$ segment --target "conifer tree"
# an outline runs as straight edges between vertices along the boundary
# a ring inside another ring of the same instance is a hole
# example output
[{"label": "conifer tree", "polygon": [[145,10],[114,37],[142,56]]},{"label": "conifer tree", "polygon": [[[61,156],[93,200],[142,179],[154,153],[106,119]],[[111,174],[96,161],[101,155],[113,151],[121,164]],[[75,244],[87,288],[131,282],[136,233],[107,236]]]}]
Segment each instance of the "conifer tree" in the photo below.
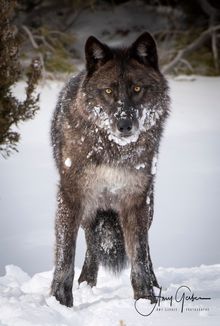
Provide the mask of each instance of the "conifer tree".
[{"label": "conifer tree", "polygon": [[35,95],[35,89],[41,74],[41,65],[39,59],[34,59],[27,74],[26,97],[24,101],[20,101],[13,95],[12,88],[21,76],[22,69],[19,60],[19,52],[20,40],[19,40],[17,28],[11,23],[17,4],[16,0],[0,0],[0,154],[4,157],[9,156],[14,150],[17,151],[17,144],[21,135],[15,129],[19,122],[28,120],[33,118],[36,112],[39,108],[39,95]]}]

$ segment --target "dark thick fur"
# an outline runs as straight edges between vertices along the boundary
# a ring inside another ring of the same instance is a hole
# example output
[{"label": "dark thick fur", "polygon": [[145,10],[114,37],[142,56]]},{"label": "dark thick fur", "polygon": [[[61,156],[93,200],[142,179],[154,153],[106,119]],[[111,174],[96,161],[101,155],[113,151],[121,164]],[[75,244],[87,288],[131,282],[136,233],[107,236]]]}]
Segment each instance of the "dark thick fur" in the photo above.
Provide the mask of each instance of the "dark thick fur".
[{"label": "dark thick fur", "polygon": [[119,273],[126,265],[127,260],[131,263],[131,280],[135,299],[145,298],[155,303],[154,286],[158,286],[151,262],[148,240],[148,232],[153,216],[153,190],[158,150],[163,127],[169,111],[169,99],[167,82],[159,70],[156,45],[150,33],[143,33],[129,48],[111,48],[92,37],[87,40],[85,48],[87,68],[67,83],[59,97],[52,124],[52,143],[56,162],[60,176],[56,222],[56,261],[51,293],[63,304],[69,307],[73,305],[72,286],[73,282],[76,239],[79,227],[82,226],[85,231],[87,246],[86,256],[81,274],[79,278],[79,283],[86,281],[92,286],[96,285],[99,265],[101,264]]}]

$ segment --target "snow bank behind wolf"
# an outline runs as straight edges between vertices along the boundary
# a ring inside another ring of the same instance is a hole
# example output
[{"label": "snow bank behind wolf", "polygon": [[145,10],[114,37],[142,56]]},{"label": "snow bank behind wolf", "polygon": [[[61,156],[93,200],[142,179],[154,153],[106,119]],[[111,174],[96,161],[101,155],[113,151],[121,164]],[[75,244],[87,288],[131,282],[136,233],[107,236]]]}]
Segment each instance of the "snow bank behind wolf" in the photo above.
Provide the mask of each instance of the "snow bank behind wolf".
[{"label": "snow bank behind wolf", "polygon": [[84,264],[78,282],[86,281],[92,286],[96,285],[99,265],[101,264],[116,272],[120,272],[129,260],[131,264],[131,281],[135,299],[144,298],[149,299],[152,303],[156,301],[153,286],[158,286],[151,261],[148,240],[148,232],[153,216],[153,190],[159,144],[165,121],[168,115],[169,107],[168,84],[159,70],[156,45],[151,35],[145,32],[128,48],[111,48],[91,36],[87,41],[85,47],[86,69],[70,80],[61,92],[54,115],[52,126],[52,143],[56,162],[60,177],[56,223],[56,260],[51,292],[61,304],[71,307],[73,303],[72,288],[74,273],[74,264],[77,233],[81,225],[85,231],[87,249]]}]

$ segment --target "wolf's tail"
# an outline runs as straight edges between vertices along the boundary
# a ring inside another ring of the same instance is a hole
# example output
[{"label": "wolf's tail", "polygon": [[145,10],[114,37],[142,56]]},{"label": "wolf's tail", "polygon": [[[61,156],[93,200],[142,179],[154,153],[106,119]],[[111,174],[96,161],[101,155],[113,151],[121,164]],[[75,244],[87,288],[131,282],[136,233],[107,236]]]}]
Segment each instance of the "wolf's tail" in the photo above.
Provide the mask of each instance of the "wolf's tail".
[{"label": "wolf's tail", "polygon": [[127,266],[127,259],[123,234],[122,230],[117,213],[113,211],[98,211],[94,224],[94,230],[96,237],[96,247],[98,259],[100,264],[114,272],[118,273]]}]

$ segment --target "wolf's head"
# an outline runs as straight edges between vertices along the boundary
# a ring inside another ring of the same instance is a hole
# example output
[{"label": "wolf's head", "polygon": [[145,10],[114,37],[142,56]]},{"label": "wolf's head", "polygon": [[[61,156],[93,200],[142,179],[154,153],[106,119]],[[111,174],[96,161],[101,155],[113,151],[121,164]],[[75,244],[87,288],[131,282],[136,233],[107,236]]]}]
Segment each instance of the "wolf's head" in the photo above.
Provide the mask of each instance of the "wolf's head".
[{"label": "wolf's head", "polygon": [[156,44],[150,33],[144,32],[129,48],[111,48],[98,40],[92,36],[87,40],[85,47],[86,63],[87,74],[83,86],[83,90],[85,95],[86,109],[89,113],[90,117],[98,127],[104,129],[108,134],[110,139],[121,145],[125,145],[131,142],[136,142],[142,132],[150,129],[157,124],[159,124],[167,114],[168,97],[167,92],[168,87],[166,82],[159,70]]}]

